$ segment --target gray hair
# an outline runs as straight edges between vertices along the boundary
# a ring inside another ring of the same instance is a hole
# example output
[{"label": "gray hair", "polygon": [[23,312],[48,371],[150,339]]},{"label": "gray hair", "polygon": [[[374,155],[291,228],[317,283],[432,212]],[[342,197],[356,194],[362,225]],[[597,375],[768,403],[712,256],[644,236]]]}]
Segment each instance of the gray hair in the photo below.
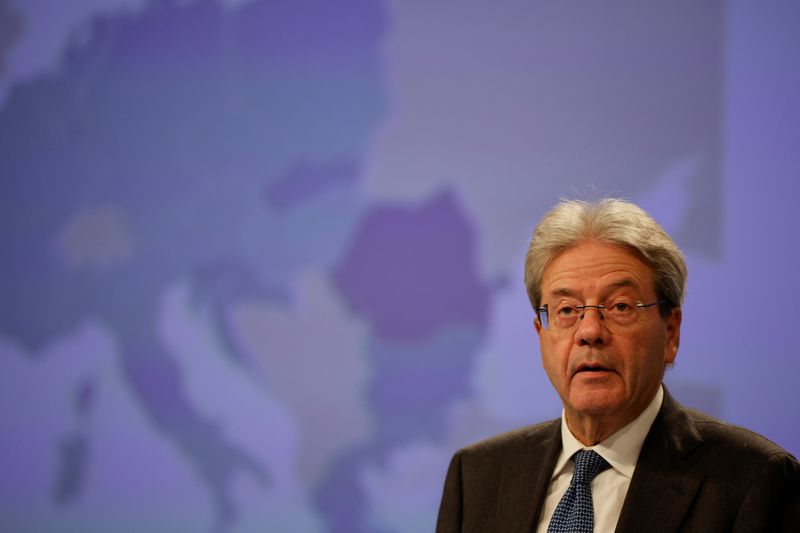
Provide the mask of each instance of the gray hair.
[{"label": "gray hair", "polygon": [[529,298],[534,308],[540,308],[542,294],[541,283],[544,270],[557,255],[581,241],[591,240],[618,245],[636,252],[652,267],[657,297],[665,302],[661,305],[661,313],[665,314],[682,304],[687,275],[685,260],[679,248],[661,226],[641,208],[630,202],[612,198],[608,198],[596,202],[576,201],[562,201],[545,215],[535,229],[526,258],[524,279]]}]

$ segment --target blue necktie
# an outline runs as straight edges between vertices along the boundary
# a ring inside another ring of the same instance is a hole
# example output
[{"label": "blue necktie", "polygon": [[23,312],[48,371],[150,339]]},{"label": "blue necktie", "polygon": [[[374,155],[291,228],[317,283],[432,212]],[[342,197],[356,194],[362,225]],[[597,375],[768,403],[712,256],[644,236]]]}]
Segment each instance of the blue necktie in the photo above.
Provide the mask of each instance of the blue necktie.
[{"label": "blue necktie", "polygon": [[591,483],[595,476],[611,466],[602,457],[592,450],[579,450],[574,457],[574,473],[568,488],[555,510],[548,527],[548,533],[593,533],[594,518]]}]

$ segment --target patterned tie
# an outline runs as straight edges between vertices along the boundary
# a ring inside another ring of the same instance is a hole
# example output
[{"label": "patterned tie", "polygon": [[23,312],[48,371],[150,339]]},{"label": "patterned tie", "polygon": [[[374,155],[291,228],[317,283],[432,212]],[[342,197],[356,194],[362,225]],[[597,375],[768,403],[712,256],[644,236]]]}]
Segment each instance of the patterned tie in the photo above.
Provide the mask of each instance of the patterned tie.
[{"label": "patterned tie", "polygon": [[579,450],[574,457],[574,473],[568,488],[555,510],[548,528],[548,533],[592,533],[594,525],[594,519],[591,483],[595,476],[611,466],[602,457],[592,450]]}]

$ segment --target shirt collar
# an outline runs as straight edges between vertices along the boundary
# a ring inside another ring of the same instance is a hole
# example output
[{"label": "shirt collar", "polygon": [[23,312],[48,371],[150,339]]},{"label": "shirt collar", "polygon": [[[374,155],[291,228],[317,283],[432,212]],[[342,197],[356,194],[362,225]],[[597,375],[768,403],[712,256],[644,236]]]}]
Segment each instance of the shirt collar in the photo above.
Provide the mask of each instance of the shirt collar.
[{"label": "shirt collar", "polygon": [[660,385],[654,397],[642,413],[630,423],[601,442],[591,447],[585,447],[570,431],[567,425],[565,415],[562,408],[561,426],[562,450],[553,473],[553,478],[560,474],[572,456],[581,449],[590,449],[595,451],[605,459],[613,468],[626,477],[631,478],[643,444],[647,434],[660,409],[664,397],[663,388]]}]

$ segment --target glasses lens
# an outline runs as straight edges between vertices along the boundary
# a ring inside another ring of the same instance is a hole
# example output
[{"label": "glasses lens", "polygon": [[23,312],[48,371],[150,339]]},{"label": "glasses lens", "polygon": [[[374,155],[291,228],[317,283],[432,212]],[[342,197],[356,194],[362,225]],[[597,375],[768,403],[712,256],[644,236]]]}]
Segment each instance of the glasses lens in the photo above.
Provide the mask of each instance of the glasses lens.
[{"label": "glasses lens", "polygon": [[615,323],[621,325],[627,325],[636,321],[639,309],[638,304],[641,303],[629,298],[619,298],[605,305],[605,312],[608,318]]},{"label": "glasses lens", "polygon": [[574,325],[581,314],[581,310],[577,302],[567,301],[559,301],[556,305],[550,318],[555,327],[562,329],[568,328]]},{"label": "glasses lens", "polygon": [[548,316],[547,306],[539,307],[536,311],[541,327],[547,329],[549,325]]}]

